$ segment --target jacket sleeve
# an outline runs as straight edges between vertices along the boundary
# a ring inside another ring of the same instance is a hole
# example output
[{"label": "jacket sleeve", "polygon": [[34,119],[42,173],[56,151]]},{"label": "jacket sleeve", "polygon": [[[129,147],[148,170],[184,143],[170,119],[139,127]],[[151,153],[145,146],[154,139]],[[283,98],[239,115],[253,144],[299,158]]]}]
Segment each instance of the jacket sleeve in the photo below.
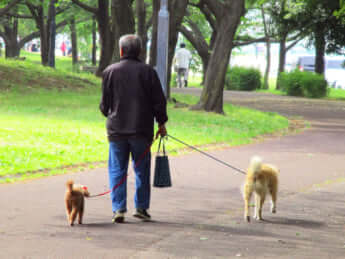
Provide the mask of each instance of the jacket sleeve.
[{"label": "jacket sleeve", "polygon": [[153,113],[155,118],[159,125],[161,125],[167,122],[168,121],[167,110],[167,104],[166,99],[164,95],[161,83],[157,74],[155,70],[153,68],[152,70],[152,74],[151,78],[152,82],[152,95]]},{"label": "jacket sleeve", "polygon": [[111,83],[111,73],[107,72],[105,72],[103,73],[102,82],[102,94],[101,101],[99,106],[100,110],[105,117],[107,117],[111,108],[112,92],[110,87]]}]

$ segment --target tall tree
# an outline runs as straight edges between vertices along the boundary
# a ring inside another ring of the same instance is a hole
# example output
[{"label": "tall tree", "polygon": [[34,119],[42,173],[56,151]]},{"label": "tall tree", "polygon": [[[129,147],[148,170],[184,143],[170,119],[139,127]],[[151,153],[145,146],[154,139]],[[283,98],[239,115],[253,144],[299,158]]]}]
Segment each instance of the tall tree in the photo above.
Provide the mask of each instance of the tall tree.
[{"label": "tall tree", "polygon": [[55,3],[56,5],[56,0],[50,0],[49,7],[48,16],[49,18],[47,26],[49,27],[49,46],[48,61],[48,65],[51,67],[55,68],[55,51],[56,31],[56,10]]},{"label": "tall tree", "polygon": [[[57,9],[55,14],[48,11],[48,16],[45,14],[47,13],[45,10],[47,7],[45,0],[40,0],[38,1],[26,1],[25,3],[31,14],[36,24],[36,25],[40,32],[40,41],[41,57],[41,61],[43,65],[48,65],[49,57],[49,52],[51,44],[50,45],[51,40],[51,36],[55,34],[51,34],[51,19],[60,14],[64,12],[68,7],[62,5]],[[64,20],[56,24],[56,28],[62,27],[68,24],[68,21]]]},{"label": "tall tree", "polygon": [[76,22],[74,18],[72,18],[69,25],[71,36],[72,54],[72,61],[73,65],[77,64],[78,62],[78,39],[77,35]]},{"label": "tall tree", "polygon": [[202,84],[204,84],[206,72],[210,56],[210,54],[216,33],[216,28],[214,19],[212,15],[208,15],[209,11],[205,5],[200,2],[196,3],[190,2],[188,9],[188,15],[185,16],[184,21],[180,28],[180,31],[184,36],[192,45],[197,52],[200,57],[202,62],[203,74]]},{"label": "tall tree", "polygon": [[137,34],[141,37],[142,41],[143,48],[141,53],[140,55],[140,59],[145,62],[147,59],[147,44],[149,39],[148,36],[148,31],[152,24],[152,13],[150,17],[149,10],[149,4],[147,3],[143,0],[137,0],[136,3],[136,15],[137,19],[136,26],[136,30]]},{"label": "tall tree", "polygon": [[[4,38],[5,46],[5,56],[8,58],[16,57],[20,55],[20,49],[28,42],[40,36],[40,31],[35,31],[35,27],[31,21],[32,17],[25,14],[25,8],[23,8],[18,5],[10,10],[7,14],[0,17],[0,37]],[[19,22],[22,25],[19,28]],[[25,29],[19,29],[23,27]]]},{"label": "tall tree", "polygon": [[149,63],[151,66],[155,66],[156,65],[157,53],[157,40],[158,20],[158,15],[160,7],[160,0],[152,0],[152,26],[151,35],[150,54]]},{"label": "tall tree", "polygon": [[[170,12],[169,27],[169,38],[168,59],[168,63],[167,86],[167,97],[170,98],[170,92],[171,68],[174,55],[178,38],[178,33],[184,17],[186,13],[188,2],[190,0],[170,0],[168,4],[169,14]],[[178,12],[174,11],[178,9]]]},{"label": "tall tree", "polygon": [[217,28],[217,33],[212,50],[205,78],[205,84],[199,101],[197,105],[192,108],[195,109],[201,109],[218,113],[223,113],[223,94],[225,77],[227,68],[230,61],[230,58],[233,45],[233,40],[240,21],[240,17],[244,14],[245,10],[244,0],[226,0],[222,1],[218,0],[204,0],[203,2],[209,9],[216,20]]},{"label": "tall tree", "polygon": [[115,35],[114,41],[115,39],[115,49],[113,55],[113,62],[117,62],[120,58],[119,53],[119,47],[118,45],[120,37],[127,34],[134,34],[135,32],[135,23],[134,14],[132,6],[133,4],[133,0],[112,0],[111,8],[112,12],[112,22],[114,25],[115,31]]},{"label": "tall tree", "polygon": [[7,4],[6,1],[4,1],[5,3],[3,4],[6,4],[3,8],[0,8],[0,18],[3,14],[4,15],[10,11],[11,9],[12,8],[18,4],[18,3],[22,1],[23,0],[10,0],[12,1],[7,1]]},{"label": "tall tree", "polygon": [[101,76],[103,71],[111,62],[114,51],[115,40],[115,25],[111,23],[111,18],[109,15],[109,0],[97,0],[97,7],[92,6],[85,3],[79,0],[71,0],[75,4],[94,15],[98,23],[98,33],[99,31],[101,49],[100,54],[100,59],[98,68],[95,75]]},{"label": "tall tree", "polygon": [[[203,76],[202,84],[204,84],[207,69],[210,57],[210,54],[214,45],[217,34],[217,21],[203,1],[190,1],[188,11],[188,15],[185,16],[183,25],[180,27],[180,31],[184,36],[192,45],[200,57],[202,62]],[[258,24],[253,30],[255,22],[252,22],[252,17],[246,19],[242,19],[232,45],[233,48],[252,44],[258,42],[264,42],[268,40],[260,35],[247,35],[247,31],[257,31]]]},{"label": "tall tree", "polygon": [[2,31],[0,27],[0,36],[4,39],[5,45],[5,54],[6,58],[16,57],[19,56],[20,52],[20,48],[19,43],[17,38],[18,36],[18,18],[14,18],[6,15],[1,18],[1,27],[3,27]]},{"label": "tall tree", "polygon": [[264,27],[264,31],[266,42],[266,67],[264,75],[263,85],[263,89],[268,89],[269,87],[269,77],[271,61],[271,49],[270,34],[267,21],[266,22],[265,10],[263,4],[261,7],[262,18]]},{"label": "tall tree", "polygon": [[305,8],[306,11],[305,16],[313,20],[314,22],[312,28],[313,33],[311,38],[314,42],[315,50],[315,72],[320,74],[324,74],[325,68],[325,62],[324,57],[326,53],[332,53],[336,52],[341,53],[345,44],[345,35],[344,37],[345,26],[343,22],[334,16],[334,12],[340,9],[340,4],[339,0],[307,0]]},{"label": "tall tree", "polygon": [[97,51],[96,34],[96,23],[95,16],[93,16],[92,23],[92,64],[95,66],[97,62],[96,51]]},{"label": "tall tree", "polygon": [[118,40],[123,34],[134,33],[135,29],[134,16],[132,8],[133,0],[112,0],[111,3],[107,0],[98,0],[97,3],[98,3],[97,7],[92,6],[80,0],[72,0],[72,2],[78,5],[78,6],[91,13],[95,16],[98,23],[98,30],[100,37],[101,52],[99,65],[96,74],[101,76],[104,69],[113,61],[119,61]]}]

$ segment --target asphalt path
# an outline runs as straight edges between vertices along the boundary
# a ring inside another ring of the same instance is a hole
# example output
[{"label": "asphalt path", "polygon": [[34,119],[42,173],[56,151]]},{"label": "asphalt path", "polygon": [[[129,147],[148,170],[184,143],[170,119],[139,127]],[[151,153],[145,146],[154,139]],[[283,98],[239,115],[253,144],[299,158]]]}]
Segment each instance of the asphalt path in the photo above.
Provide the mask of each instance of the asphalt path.
[{"label": "asphalt path", "polygon": [[[266,94],[233,91],[224,93],[224,100],[233,104],[279,113],[293,119],[308,120],[312,126],[300,133],[284,136],[267,138],[254,144],[231,148],[209,151],[213,155],[239,168],[246,168],[252,155],[261,155],[266,162],[274,164],[280,168],[280,185],[277,209],[277,214],[269,214],[269,202],[265,203],[263,215],[265,221],[246,223],[243,219],[243,203],[240,191],[244,176],[196,152],[192,152],[178,156],[169,156],[172,175],[173,187],[168,189],[152,188],[152,200],[150,212],[153,218],[153,222],[142,222],[132,217],[134,180],[133,171],[129,170],[128,187],[128,213],[124,224],[110,224],[112,215],[109,196],[104,196],[87,200],[84,224],[80,226],[69,227],[66,220],[63,200],[66,180],[72,178],[76,182],[87,185],[91,193],[99,193],[107,190],[107,168],[101,168],[88,171],[24,182],[0,185],[0,258],[242,258],[344,258],[345,250],[345,200],[344,196],[345,184],[345,102],[313,100],[303,98],[283,97]],[[200,89],[174,89],[177,92],[200,95]]]}]

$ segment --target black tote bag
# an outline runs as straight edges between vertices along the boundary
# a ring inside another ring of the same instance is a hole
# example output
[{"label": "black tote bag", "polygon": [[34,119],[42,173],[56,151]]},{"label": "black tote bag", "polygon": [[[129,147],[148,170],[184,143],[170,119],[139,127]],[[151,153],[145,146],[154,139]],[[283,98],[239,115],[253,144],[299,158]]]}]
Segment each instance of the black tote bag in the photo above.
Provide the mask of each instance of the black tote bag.
[{"label": "black tote bag", "polygon": [[[166,155],[165,146],[165,142],[164,138],[161,137],[159,141],[158,149],[155,161],[154,179],[153,186],[156,187],[162,188],[167,187],[171,187],[172,185],[170,174],[170,170],[168,156]],[[163,154],[160,154],[161,141],[162,143],[163,141],[162,146]]]}]

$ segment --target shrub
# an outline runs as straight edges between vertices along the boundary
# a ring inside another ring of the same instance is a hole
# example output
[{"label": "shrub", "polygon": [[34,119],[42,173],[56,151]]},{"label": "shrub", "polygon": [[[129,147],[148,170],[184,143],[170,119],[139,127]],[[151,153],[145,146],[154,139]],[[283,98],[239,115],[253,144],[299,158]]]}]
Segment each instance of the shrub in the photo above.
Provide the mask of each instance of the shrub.
[{"label": "shrub", "polygon": [[284,73],[280,74],[278,81],[279,85],[283,91],[287,93],[287,95],[294,96],[300,96],[314,98],[318,98],[323,97],[327,95],[327,82],[322,75],[317,74],[312,72],[303,72],[296,70],[289,73]]},{"label": "shrub", "polygon": [[230,68],[230,66],[227,71],[225,82],[225,88],[228,90],[240,90],[249,91],[253,90],[258,89],[261,87],[261,74],[259,70],[254,68],[238,67],[234,67]]}]

